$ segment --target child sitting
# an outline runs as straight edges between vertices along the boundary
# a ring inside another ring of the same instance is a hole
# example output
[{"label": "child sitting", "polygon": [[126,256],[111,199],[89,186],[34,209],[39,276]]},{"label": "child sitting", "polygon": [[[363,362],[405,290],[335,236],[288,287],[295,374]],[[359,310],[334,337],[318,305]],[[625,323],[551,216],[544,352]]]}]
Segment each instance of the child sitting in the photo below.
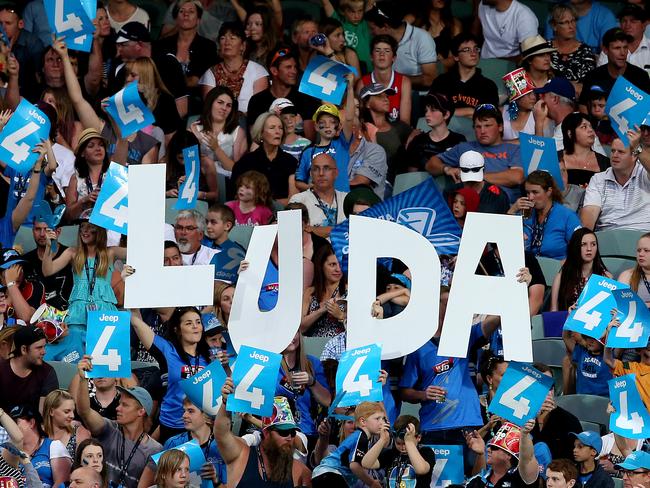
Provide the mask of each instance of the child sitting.
[{"label": "child sitting", "polygon": [[611,122],[605,111],[607,97],[605,92],[599,86],[595,86],[590,89],[587,97],[588,103],[587,102],[588,117],[599,140],[602,145],[610,145],[616,136],[616,134],[611,125]]},{"label": "child sitting", "polygon": [[564,330],[563,337],[567,350],[571,355],[571,361],[576,369],[576,393],[581,394],[589,394],[609,397],[609,391],[607,382],[613,377],[604,359],[604,347],[602,343],[596,339],[586,335]]},{"label": "child sitting", "polygon": [[256,171],[247,171],[240,176],[236,182],[237,191],[235,200],[227,202],[226,206],[230,208],[234,214],[234,225],[265,225],[270,223],[274,217],[272,208],[273,206],[270,187],[268,180],[264,175]]},{"label": "child sitting", "polygon": [[604,470],[597,460],[602,447],[602,441],[599,433],[592,431],[585,431],[581,433],[570,433],[575,436],[573,453],[574,459],[578,466],[579,475],[578,480],[581,484],[583,488],[613,488],[614,484],[613,480]]},{"label": "child sitting", "polygon": [[224,281],[230,283],[236,281],[237,272],[240,262],[245,258],[245,251],[243,247],[237,243],[229,239],[229,232],[233,228],[235,220],[235,216],[232,209],[225,205],[221,204],[216,204],[209,208],[206,218],[206,229],[202,244],[210,248],[221,250],[211,258],[210,264],[215,264],[215,280]]},{"label": "child sitting", "polygon": [[449,199],[449,205],[456,220],[462,229],[468,212],[476,212],[479,206],[480,200],[479,194],[473,188],[461,188],[452,192]]}]

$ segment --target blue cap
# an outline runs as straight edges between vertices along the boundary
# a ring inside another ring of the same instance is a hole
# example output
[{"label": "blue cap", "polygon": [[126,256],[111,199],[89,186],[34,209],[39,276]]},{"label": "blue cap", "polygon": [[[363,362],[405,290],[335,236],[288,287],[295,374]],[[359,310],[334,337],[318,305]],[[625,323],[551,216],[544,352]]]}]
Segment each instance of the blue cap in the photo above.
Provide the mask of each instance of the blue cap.
[{"label": "blue cap", "polygon": [[626,457],[626,458],[622,463],[615,465],[615,468],[624,470],[631,471],[638,469],[643,469],[650,470],[650,454],[646,452],[642,451],[635,451]]},{"label": "blue cap", "polygon": [[593,431],[585,431],[581,433],[570,432],[570,434],[576,437],[583,445],[591,447],[597,451],[597,455],[601,453],[602,447],[602,440],[600,434]]},{"label": "blue cap", "polygon": [[569,80],[560,77],[556,77],[547,82],[543,87],[537,88],[533,91],[538,94],[549,93],[553,93],[560,96],[571,100],[575,100],[575,88]]},{"label": "blue cap", "polygon": [[130,388],[119,386],[115,387],[122,393],[126,394],[132,397],[138,401],[144,409],[149,417],[152,413],[153,409],[153,401],[151,396],[148,391],[141,387],[137,386]]},{"label": "blue cap", "polygon": [[392,273],[388,281],[389,284],[397,284],[402,286],[410,290],[411,288],[411,281],[406,275],[398,273]]},{"label": "blue cap", "polygon": [[538,462],[540,472],[540,476],[544,479],[546,479],[546,468],[552,460],[552,455],[548,446],[545,442],[539,442],[534,445],[534,455]]}]

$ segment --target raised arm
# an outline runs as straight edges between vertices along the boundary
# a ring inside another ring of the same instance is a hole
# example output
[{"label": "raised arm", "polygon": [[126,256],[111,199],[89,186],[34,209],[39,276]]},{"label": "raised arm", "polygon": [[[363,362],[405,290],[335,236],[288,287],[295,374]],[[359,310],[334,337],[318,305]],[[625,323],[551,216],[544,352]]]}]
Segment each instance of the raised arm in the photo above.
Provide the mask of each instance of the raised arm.
[{"label": "raised arm", "polygon": [[[92,46],[88,62],[88,71],[84,78],[84,83],[87,93],[94,96],[99,92],[101,85],[103,66],[102,43],[99,36],[99,30],[95,29]],[[93,21],[97,27],[96,20]]]},{"label": "raised arm", "polygon": [[327,17],[331,17],[335,12],[335,10],[330,0],[321,0],[324,11]]},{"label": "raised arm", "polygon": [[46,246],[42,262],[42,272],[45,277],[51,276],[57,273],[70,264],[76,253],[76,248],[67,248],[59,257],[55,259],[51,249],[51,241],[57,239],[57,235],[55,231],[48,228],[47,233]]},{"label": "raised arm", "polygon": [[13,419],[0,407],[0,426],[5,429],[8,435],[10,440],[18,449],[23,450],[23,441],[24,437],[22,432]]},{"label": "raised arm", "polygon": [[534,454],[534,448],[531,435],[530,434],[535,425],[535,419],[530,419],[520,431],[520,448],[518,470],[523,481],[528,485],[532,484],[539,476],[539,465]]},{"label": "raised arm", "polygon": [[12,226],[15,233],[27,218],[31,210],[39,188],[42,169],[43,158],[45,151],[43,144],[41,143],[32,151],[36,152],[40,152],[39,158],[35,164],[30,180],[26,194],[19,201],[12,213]]},{"label": "raised arm", "polygon": [[345,109],[345,117],[343,121],[342,128],[343,134],[347,141],[349,141],[353,134],[353,124],[355,111],[354,98],[354,77],[352,73],[348,73],[346,76],[347,84],[347,89]]},{"label": "raised arm", "polygon": [[136,334],[146,350],[149,350],[152,346],[155,338],[155,334],[146,322],[143,321],[139,309],[133,309],[131,315],[131,324]]},{"label": "raised arm", "polygon": [[[613,348],[605,346],[603,356],[604,361],[611,370],[614,370],[616,360],[614,356]],[[606,344],[608,335],[612,327],[616,327],[620,325],[619,319],[613,314],[612,318],[607,326],[604,341]]]},{"label": "raised arm", "polygon": [[97,412],[90,407],[90,401],[87,381],[84,372],[93,370],[90,355],[84,355],[77,365],[79,380],[79,385],[76,397],[76,410],[84,425],[91,433],[95,437],[99,436],[105,427],[105,419]]},{"label": "raised arm", "polygon": [[8,107],[12,109],[16,108],[20,102],[19,71],[20,67],[17,59],[13,54],[9,54],[7,60],[7,69],[9,77],[5,94],[5,100]]},{"label": "raised arm", "polygon": [[226,411],[226,405],[228,396],[234,392],[234,384],[231,377],[227,377],[221,390],[222,396],[222,404],[218,412],[214,423],[213,432],[220,453],[226,464],[230,464],[236,461],[241,455],[244,450],[245,443],[242,439],[235,436],[231,430],[231,420]]}]

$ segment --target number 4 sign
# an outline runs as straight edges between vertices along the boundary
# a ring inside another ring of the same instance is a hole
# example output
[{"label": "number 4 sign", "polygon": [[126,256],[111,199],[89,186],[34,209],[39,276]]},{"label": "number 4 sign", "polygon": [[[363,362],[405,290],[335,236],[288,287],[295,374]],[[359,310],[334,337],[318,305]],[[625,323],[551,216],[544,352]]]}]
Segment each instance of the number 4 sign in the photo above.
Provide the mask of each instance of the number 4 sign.
[{"label": "number 4 sign", "polygon": [[192,402],[204,412],[211,416],[216,416],[221,405],[221,388],[226,378],[226,374],[220,361],[214,361],[207,367],[188,379],[181,381],[180,385],[182,389]]},{"label": "number 4 sign", "polygon": [[0,160],[18,172],[24,174],[29,172],[39,157],[33,150],[38,143],[49,137],[50,125],[49,118],[35,106],[23,99],[22,99],[15,111],[0,134]]},{"label": "number 4 sign", "polygon": [[106,175],[98,197],[92,211],[90,218],[90,222],[106,229],[115,231],[122,234],[127,234],[128,208],[128,197],[127,168],[117,163],[112,162]]},{"label": "number 4 sign", "polygon": [[316,98],[336,105],[340,104],[347,85],[345,77],[350,72],[356,73],[356,70],[352,67],[320,55],[313,58],[308,65],[301,79],[299,91]]},{"label": "number 4 sign", "polygon": [[130,312],[104,311],[88,311],[88,325],[86,341],[86,353],[92,356],[93,370],[87,373],[87,377],[91,378],[104,377],[111,377],[122,378],[131,376],[130,345]]},{"label": "number 4 sign", "polygon": [[541,408],[548,392],[553,384],[552,378],[543,374],[531,366],[523,363],[511,362],[508,366],[494,397],[488,408],[489,411],[519,426],[524,426],[527,421],[535,417]]},{"label": "number 4 sign", "polygon": [[541,137],[524,133],[520,133],[521,160],[527,175],[537,170],[543,170],[550,173],[561,190],[564,190],[564,184],[561,175],[555,140],[552,138]]},{"label": "number 4 sign", "polygon": [[627,131],[634,128],[635,125],[640,125],[648,113],[648,105],[649,95],[631,83],[622,76],[619,76],[613,87],[607,100],[605,110],[607,114],[612,122],[612,127],[627,147],[630,144],[627,136]]},{"label": "number 4 sign", "polygon": [[619,326],[610,330],[607,340],[607,347],[614,348],[636,348],[645,347],[650,337],[650,328],[643,324],[650,324],[650,313],[645,305],[644,301],[635,293],[629,289],[623,289],[619,290],[614,290],[612,294],[615,300],[617,309],[622,318]]},{"label": "number 4 sign", "polygon": [[120,129],[121,135],[125,138],[146,127],[154,123],[155,120],[152,113],[140,97],[138,90],[138,84],[137,80],[130,83],[107,100],[106,110],[116,123]]},{"label": "number 4 sign", "polygon": [[199,150],[198,144],[184,149],[183,150],[183,157],[185,168],[185,179],[179,190],[178,199],[174,207],[175,209],[180,210],[191,209],[195,208],[198,196],[198,191],[200,171]]},{"label": "number 4 sign", "polygon": [[45,0],[44,3],[46,13],[51,31],[55,33],[57,37],[65,37],[69,40],[68,44],[71,49],[79,50],[89,52],[92,44],[93,33],[95,28],[92,22],[93,18],[80,0]]},{"label": "number 4 sign", "polygon": [[624,437],[639,439],[644,439],[650,436],[650,414],[642,401],[636,385],[636,374],[629,374],[608,380],[609,392],[610,398],[615,411],[610,417],[610,430]]},{"label": "number 4 sign", "polygon": [[383,401],[382,384],[378,382],[381,366],[381,346],[376,343],[344,352],[340,360],[336,376],[336,393],[343,393],[338,406],[354,406],[364,401]]},{"label": "number 4 sign", "polygon": [[239,351],[238,358],[235,364],[232,376],[235,388],[234,393],[229,396],[226,407],[228,411],[252,414],[262,416],[271,416],[273,409],[273,401],[278,373],[282,356],[279,354],[248,346],[242,345]]}]

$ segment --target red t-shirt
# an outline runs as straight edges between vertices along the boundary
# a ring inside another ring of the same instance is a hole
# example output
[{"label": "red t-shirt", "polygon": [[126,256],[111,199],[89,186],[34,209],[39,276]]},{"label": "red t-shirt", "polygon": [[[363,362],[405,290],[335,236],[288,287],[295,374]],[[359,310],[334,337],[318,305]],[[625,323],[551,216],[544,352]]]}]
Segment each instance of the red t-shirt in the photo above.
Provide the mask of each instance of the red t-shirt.
[{"label": "red t-shirt", "polygon": [[[395,95],[389,96],[390,108],[389,118],[393,121],[398,120],[400,113],[401,91],[403,76],[405,76],[393,70],[390,87],[395,91]],[[362,79],[364,86],[374,83],[376,83],[373,72],[363,76]]]}]

